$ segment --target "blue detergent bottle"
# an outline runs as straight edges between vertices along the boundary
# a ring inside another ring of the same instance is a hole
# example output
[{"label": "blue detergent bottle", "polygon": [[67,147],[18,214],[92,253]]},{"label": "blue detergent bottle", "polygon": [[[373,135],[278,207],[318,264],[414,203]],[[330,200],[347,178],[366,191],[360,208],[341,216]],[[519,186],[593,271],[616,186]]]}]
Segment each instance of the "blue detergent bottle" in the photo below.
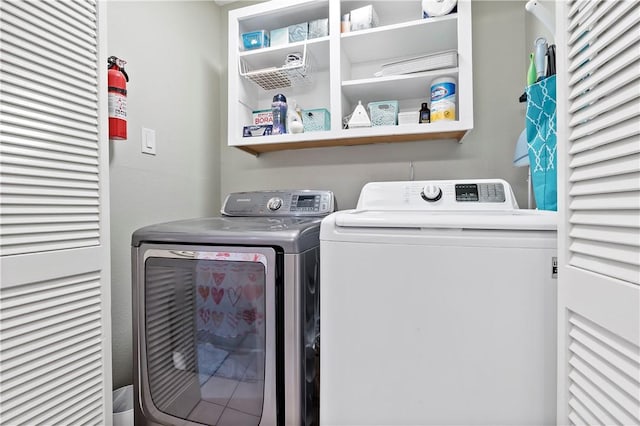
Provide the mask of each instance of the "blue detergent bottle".
[{"label": "blue detergent bottle", "polygon": [[283,134],[287,133],[286,129],[287,113],[287,102],[286,97],[282,94],[278,94],[273,97],[273,101],[271,105],[272,112],[273,116],[273,123],[272,134],[274,135]]}]

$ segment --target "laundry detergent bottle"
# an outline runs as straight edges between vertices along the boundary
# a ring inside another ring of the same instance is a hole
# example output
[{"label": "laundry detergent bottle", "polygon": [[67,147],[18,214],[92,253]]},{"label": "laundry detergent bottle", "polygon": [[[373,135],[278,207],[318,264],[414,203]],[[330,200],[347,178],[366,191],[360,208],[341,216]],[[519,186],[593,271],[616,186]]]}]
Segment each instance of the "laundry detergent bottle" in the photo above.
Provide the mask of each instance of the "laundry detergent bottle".
[{"label": "laundry detergent bottle", "polygon": [[278,94],[273,97],[273,100],[271,106],[273,118],[273,123],[272,134],[274,135],[283,134],[287,133],[286,129],[287,115],[287,102],[286,97],[282,94]]}]

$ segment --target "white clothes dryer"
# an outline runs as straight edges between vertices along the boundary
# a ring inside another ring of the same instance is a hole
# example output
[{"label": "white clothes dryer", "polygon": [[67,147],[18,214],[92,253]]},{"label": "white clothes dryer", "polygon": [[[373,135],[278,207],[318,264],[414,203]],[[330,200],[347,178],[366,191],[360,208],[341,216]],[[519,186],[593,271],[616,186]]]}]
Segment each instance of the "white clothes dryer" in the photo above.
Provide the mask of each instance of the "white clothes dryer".
[{"label": "white clothes dryer", "polygon": [[356,208],[329,214],[321,223],[321,281],[320,324],[321,334],[320,425],[397,425],[464,424],[539,425],[555,423],[556,402],[556,212],[519,210],[508,182],[501,180],[371,182],[363,188]]}]

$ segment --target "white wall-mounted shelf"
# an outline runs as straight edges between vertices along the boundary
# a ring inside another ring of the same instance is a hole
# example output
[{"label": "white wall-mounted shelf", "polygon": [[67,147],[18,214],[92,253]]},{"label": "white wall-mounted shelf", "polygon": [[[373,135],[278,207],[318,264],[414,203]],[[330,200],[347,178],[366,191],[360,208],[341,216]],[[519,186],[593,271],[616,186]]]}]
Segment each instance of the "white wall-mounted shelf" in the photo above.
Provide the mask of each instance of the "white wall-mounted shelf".
[{"label": "white wall-mounted shelf", "polygon": [[[440,17],[420,19],[420,2],[375,1],[301,0],[293,1],[282,0],[261,3],[229,12],[229,64],[228,145],[256,154],[278,150],[438,139],[460,140],[473,126],[472,47],[471,40],[471,1],[458,0],[457,12]],[[457,78],[457,120],[437,123],[349,129],[342,129],[342,118],[351,113],[360,100],[365,106],[370,101],[399,100],[400,111],[419,110],[422,102],[428,102],[431,82],[435,79],[444,76]],[[272,97],[281,92],[289,99],[294,99],[302,109],[326,108],[331,114],[331,128],[326,131],[256,137],[242,137],[243,126],[252,125],[252,111],[269,109]],[[312,84],[274,90],[265,90],[241,75],[241,62],[248,69],[255,70],[283,66],[287,54],[304,52],[305,44],[312,74]],[[240,36],[243,32],[274,29],[320,18],[328,18],[330,35],[301,42],[247,51],[241,49]],[[373,75],[386,63],[448,50],[457,50],[458,67],[408,74],[379,77]],[[340,32],[341,15],[351,10],[372,3],[380,18],[378,27],[345,33]],[[237,63],[238,70],[231,69]]]},{"label": "white wall-mounted shelf", "polygon": [[414,56],[457,48],[457,21],[458,13],[436,18],[421,19],[341,34],[341,48],[352,62],[364,62],[381,60],[388,63],[390,58]]}]

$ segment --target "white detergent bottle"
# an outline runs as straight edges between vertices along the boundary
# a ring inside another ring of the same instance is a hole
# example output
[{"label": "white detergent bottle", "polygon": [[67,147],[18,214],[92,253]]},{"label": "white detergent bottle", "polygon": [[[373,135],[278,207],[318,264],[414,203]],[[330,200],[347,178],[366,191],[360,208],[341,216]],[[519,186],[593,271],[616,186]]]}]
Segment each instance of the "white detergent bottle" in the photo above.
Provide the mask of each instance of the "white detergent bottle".
[{"label": "white detergent bottle", "polygon": [[289,102],[290,106],[287,112],[287,132],[295,134],[296,133],[302,133],[304,129],[301,116],[298,114],[299,108],[298,110],[296,102],[294,99],[290,99]]}]

